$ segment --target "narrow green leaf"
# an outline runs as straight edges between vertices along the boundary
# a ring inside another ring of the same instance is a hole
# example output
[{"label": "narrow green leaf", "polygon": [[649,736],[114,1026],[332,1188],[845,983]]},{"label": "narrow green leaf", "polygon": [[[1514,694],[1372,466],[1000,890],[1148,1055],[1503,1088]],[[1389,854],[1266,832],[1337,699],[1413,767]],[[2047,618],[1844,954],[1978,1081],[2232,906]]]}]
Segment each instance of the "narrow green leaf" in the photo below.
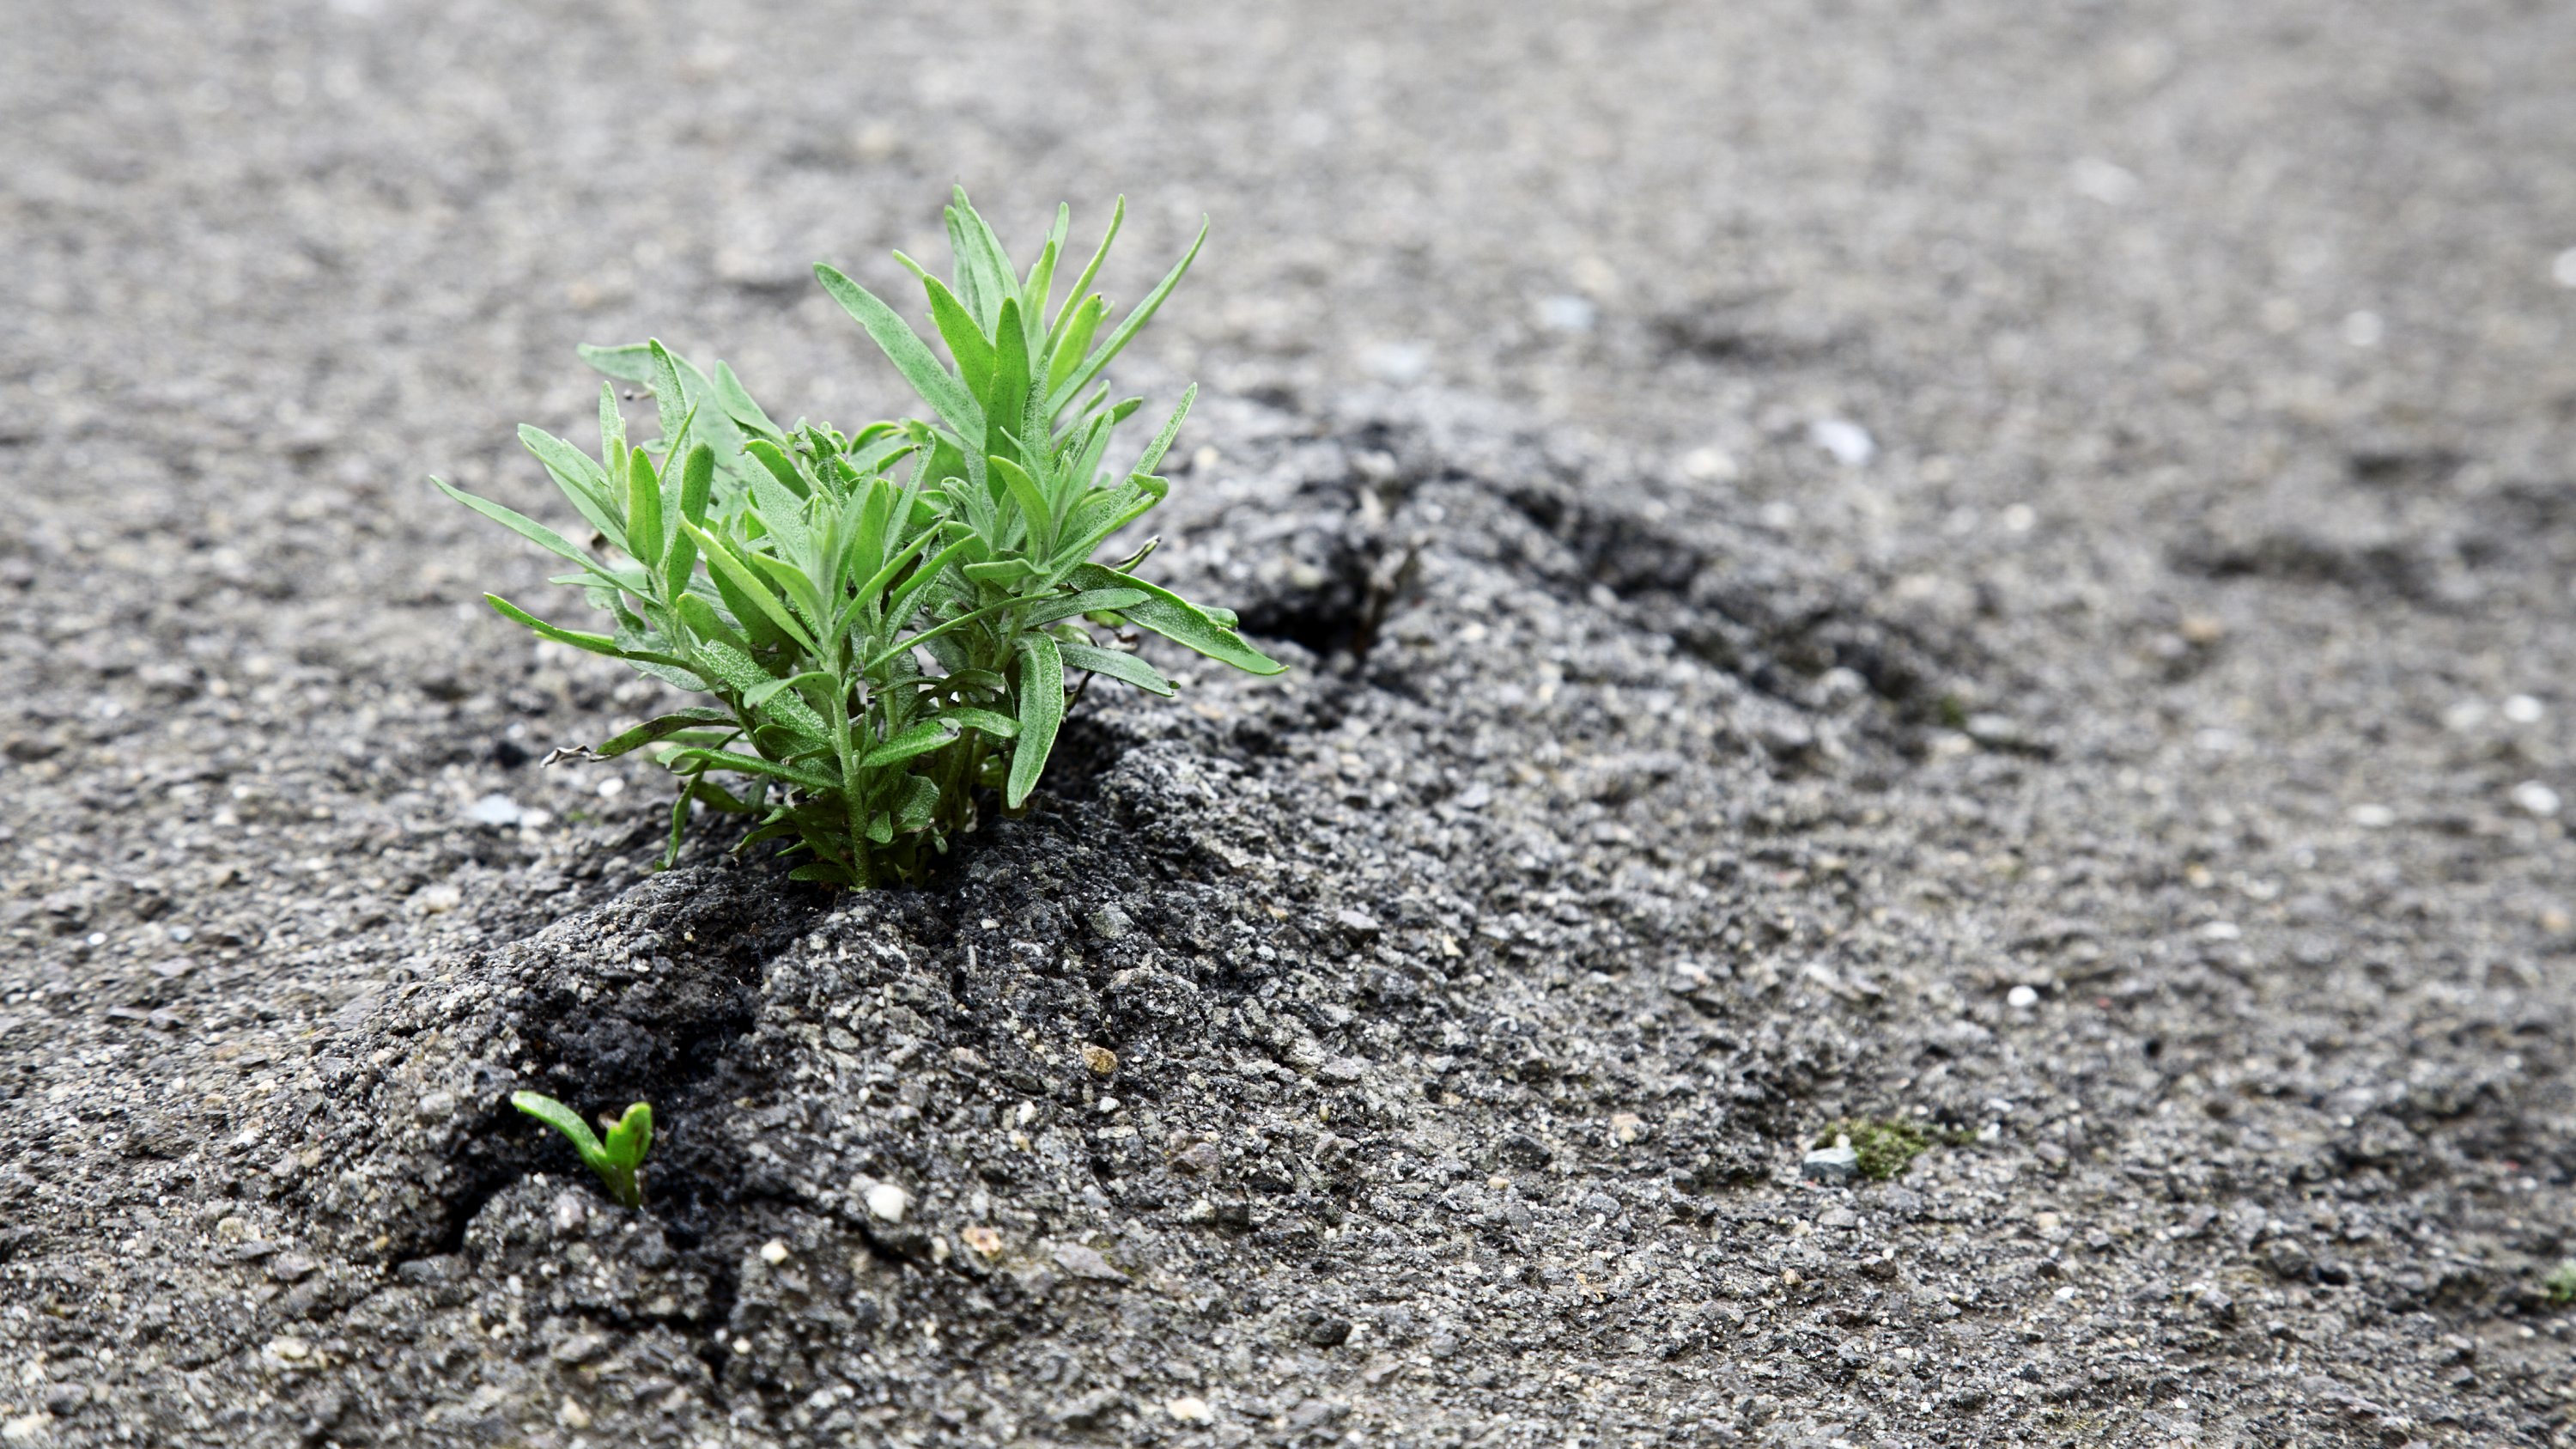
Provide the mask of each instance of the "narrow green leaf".
[{"label": "narrow green leaf", "polygon": [[647,346],[653,365],[650,384],[655,400],[665,455],[679,446],[686,430],[691,409],[690,395],[668,350],[657,340],[648,340]]},{"label": "narrow green leaf", "polygon": [[1151,474],[1176,439],[1181,427],[1197,396],[1197,386],[1194,382],[1185,391],[1173,414],[1131,471],[1131,474]]},{"label": "narrow green leaf", "polygon": [[898,626],[909,623],[913,609],[923,592],[937,583],[944,571],[978,542],[970,536],[954,540],[926,562],[889,598],[884,619]]},{"label": "narrow green leaf", "polygon": [[732,723],[732,716],[722,709],[710,706],[695,706],[649,720],[629,728],[590,748],[590,753],[601,758],[612,758],[702,725]]},{"label": "narrow green leaf", "polygon": [[549,640],[589,652],[620,658],[631,657],[611,636],[569,630],[542,620],[497,595],[487,593],[484,597],[495,611]]},{"label": "narrow green leaf", "polygon": [[1125,610],[1147,601],[1150,596],[1132,587],[1088,590],[1072,594],[1041,597],[1033,601],[1027,611],[1019,617],[1022,627],[1035,628],[1066,618],[1090,613]]},{"label": "narrow green leaf", "polygon": [[940,710],[937,717],[944,721],[975,729],[1002,739],[1015,738],[1021,730],[1018,721],[993,711],[976,707],[960,706]]},{"label": "narrow green leaf", "polygon": [[1027,634],[1018,641],[1020,666],[1018,705],[1021,733],[1016,737],[1004,799],[1006,808],[1019,809],[1033,790],[1045,766],[1063,716],[1062,658],[1055,640],[1043,634]]},{"label": "narrow green leaf", "polygon": [[915,775],[905,777],[900,788],[901,792],[893,812],[897,828],[907,833],[920,831],[929,824],[935,812],[940,793],[936,782],[924,777]]},{"label": "narrow green leaf", "polygon": [[1070,577],[1079,589],[1125,587],[1139,589],[1149,596],[1146,602],[1121,611],[1129,621],[1209,657],[1259,675],[1282,673],[1286,667],[1268,658],[1179,596],[1132,576],[1095,564],[1082,564],[1071,571]]},{"label": "narrow green leaf", "polygon": [[[1059,313],[1047,341],[1047,354],[1050,359],[1060,355],[1064,349],[1058,344],[1067,316],[1072,315],[1087,298],[1091,287],[1123,223],[1125,203],[1122,195],[1115,199],[1111,221],[1088,263],[1076,279],[1067,297],[1067,311]],[[1077,347],[1073,351],[1079,357],[1081,348]]]},{"label": "narrow green leaf", "polygon": [[661,562],[665,539],[661,482],[649,457],[639,446],[631,451],[626,477],[627,495],[628,551],[649,571],[656,569]]},{"label": "narrow green leaf", "polygon": [[609,377],[637,385],[649,386],[654,378],[650,343],[622,345],[577,344],[575,350],[580,357],[597,371]]},{"label": "narrow green leaf", "polygon": [[552,1128],[567,1139],[585,1164],[596,1168],[605,1158],[604,1147],[590,1126],[575,1111],[550,1096],[525,1090],[514,1092],[510,1100],[514,1108]]},{"label": "narrow green leaf", "polygon": [[1048,341],[1047,376],[1050,397],[1054,396],[1079,367],[1098,325],[1106,318],[1107,304],[1106,299],[1095,293],[1083,298]]},{"label": "narrow green leaf", "polygon": [[937,720],[916,725],[885,741],[861,758],[861,768],[876,769],[891,766],[944,747],[955,739],[955,734]]},{"label": "narrow green leaf", "polygon": [[713,767],[778,779],[815,793],[834,793],[840,788],[837,782],[823,775],[736,752],[697,748],[676,752],[672,759],[692,762],[704,760]]},{"label": "narrow green leaf", "polygon": [[681,526],[697,543],[713,571],[732,584],[734,591],[756,608],[785,634],[810,652],[815,649],[814,641],[803,626],[752,569],[712,535],[696,525],[683,522]]},{"label": "narrow green leaf", "polygon": [[980,438],[984,430],[984,416],[972,395],[942,367],[916,333],[882,301],[828,265],[817,265],[815,272],[822,285],[871,336],[917,392],[963,437]]},{"label": "narrow green leaf", "polygon": [[1161,696],[1170,697],[1175,694],[1174,686],[1147,662],[1136,655],[1067,642],[1058,645],[1065,665],[1105,676]]},{"label": "narrow green leaf", "polygon": [[1050,397],[1051,406],[1059,408],[1081,392],[1149,321],[1192,264],[1209,232],[1205,221],[1187,253],[1136,308],[1127,315],[1108,339],[1097,347]]},{"label": "narrow green leaf", "polygon": [[936,328],[958,366],[958,374],[970,392],[980,397],[989,389],[993,366],[994,347],[965,305],[946,284],[898,250],[894,258],[922,281]]},{"label": "narrow green leaf", "polygon": [[649,1104],[638,1102],[631,1105],[617,1123],[609,1129],[603,1143],[605,1156],[612,1164],[632,1170],[641,1164],[649,1150],[653,1136],[653,1115]]},{"label": "narrow green leaf", "polygon": [[569,501],[597,531],[623,550],[624,530],[616,505],[608,488],[603,466],[569,443],[532,426],[523,424],[518,431],[523,445],[540,460]]},{"label": "narrow green leaf", "polygon": [[785,435],[747,392],[728,365],[720,361],[716,364],[712,383],[715,396],[721,410],[743,430],[775,441]]},{"label": "narrow green leaf", "polygon": [[916,647],[923,646],[965,627],[980,622],[1013,606],[1017,601],[1005,600],[956,617],[886,646],[866,661],[863,672],[872,674],[881,666]]},{"label": "narrow green leaf", "polygon": [[597,560],[548,528],[506,507],[461,491],[433,477],[432,483],[452,499],[497,522],[553,553],[581,566],[585,571],[616,582],[615,576]]},{"label": "narrow green leaf", "polygon": [[758,707],[784,690],[810,683],[832,684],[837,682],[837,676],[827,671],[811,670],[789,677],[770,680],[742,693],[745,707]]},{"label": "narrow green leaf", "polygon": [[[1004,481],[1009,496],[1023,515],[1033,551],[1043,555],[1051,550],[1054,526],[1051,507],[1043,489],[1020,465],[998,454],[987,457],[988,464]],[[1032,566],[1028,571],[1033,574],[1038,571]]]}]

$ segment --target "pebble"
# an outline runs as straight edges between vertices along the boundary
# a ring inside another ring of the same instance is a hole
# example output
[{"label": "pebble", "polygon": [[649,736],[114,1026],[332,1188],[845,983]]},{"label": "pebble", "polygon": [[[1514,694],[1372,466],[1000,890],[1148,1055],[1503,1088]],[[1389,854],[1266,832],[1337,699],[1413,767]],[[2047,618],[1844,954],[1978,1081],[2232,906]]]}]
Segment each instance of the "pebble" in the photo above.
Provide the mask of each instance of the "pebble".
[{"label": "pebble", "polygon": [[1088,923],[1093,932],[1102,939],[1114,941],[1125,937],[1132,928],[1133,921],[1119,905],[1113,903],[1102,906],[1089,915]]},{"label": "pebble", "polygon": [[2562,806],[2561,796],[2554,789],[2536,780],[2527,780],[2513,787],[2510,797],[2514,805],[2534,817],[2545,819],[2557,816]]},{"label": "pebble", "polygon": [[1105,1047],[1093,1044],[1085,1044],[1080,1049],[1082,1058],[1086,1066],[1094,1075],[1105,1078],[1114,1074],[1119,1065],[1119,1059],[1115,1052]]},{"label": "pebble", "polygon": [[50,1424],[49,1416],[40,1412],[13,1418],[0,1425],[0,1441],[11,1443],[32,1443],[44,1436]]},{"label": "pebble", "polygon": [[2030,1010],[2036,1007],[2039,1001],[2039,994],[2035,988],[2026,984],[2011,987],[2006,998],[2007,1005],[2014,1010]]},{"label": "pebble", "polygon": [[781,1240],[773,1239],[763,1245],[759,1251],[760,1256],[765,1263],[774,1267],[786,1262],[790,1254],[788,1247]]},{"label": "pebble", "polygon": [[568,1366],[577,1366],[595,1357],[606,1345],[606,1337],[596,1334],[585,1333],[574,1335],[555,1346],[550,1355],[555,1362]]},{"label": "pebble", "polygon": [[1846,1144],[1812,1150],[1807,1153],[1802,1164],[1802,1175],[1808,1179],[1823,1182],[1850,1182],[1858,1175],[1858,1156],[1855,1149]]},{"label": "pebble", "polygon": [[958,1234],[966,1246],[981,1257],[990,1258],[997,1256],[1002,1250],[1003,1240],[998,1231],[991,1227],[978,1225],[965,1228]]},{"label": "pebble", "polygon": [[556,1421],[565,1428],[577,1430],[588,1428],[592,1422],[590,1414],[575,1400],[567,1396],[556,1414]]},{"label": "pebble", "polygon": [[1582,334],[1592,331],[1597,319],[1597,308],[1588,298],[1572,294],[1558,294],[1543,298],[1537,303],[1536,312],[1539,325],[1547,330],[1567,334]]},{"label": "pebble", "polygon": [[2397,818],[2395,811],[2386,806],[2373,803],[2366,803],[2354,806],[2348,812],[2348,818],[2354,825],[2367,829],[2382,829],[2394,824]]},{"label": "pebble", "polygon": [[461,906],[463,899],[462,889],[455,884],[442,882],[424,887],[412,897],[413,901],[424,914],[435,915],[447,913]]},{"label": "pebble", "polygon": [[2515,694],[2502,702],[2501,711],[2507,720],[2516,724],[2532,724],[2542,719],[2545,713],[2545,707],[2539,699],[2527,694]]},{"label": "pebble", "polygon": [[1977,743],[1992,748],[2008,748],[2021,744],[2025,736],[2021,725],[2010,716],[1991,712],[1981,712],[1972,715],[1965,721],[1964,732]]},{"label": "pebble", "polygon": [[303,1340],[292,1337],[278,1337],[270,1341],[264,1350],[271,1357],[289,1362],[302,1361],[310,1355],[310,1345]]},{"label": "pebble", "polygon": [[1170,1400],[1165,1406],[1166,1413],[1176,1421],[1189,1424],[1207,1425],[1214,1423],[1214,1415],[1210,1406],[1203,1400],[1195,1396],[1184,1395]]},{"label": "pebble", "polygon": [[466,808],[466,815],[477,824],[498,827],[517,825],[523,819],[524,811],[516,801],[504,794],[492,793],[481,797]]},{"label": "pebble", "polygon": [[1057,1264],[1075,1277],[1107,1282],[1125,1282],[1127,1277],[1096,1250],[1079,1244],[1063,1244],[1054,1249],[1052,1256]]},{"label": "pebble", "polygon": [[910,1194],[899,1186],[891,1183],[875,1183],[865,1189],[863,1199],[870,1215],[886,1223],[900,1223],[911,1202]]},{"label": "pebble", "polygon": [[588,1216],[587,1202],[580,1193],[567,1191],[557,1196],[552,1205],[552,1220],[555,1231],[560,1236],[571,1236],[579,1233],[585,1224]]},{"label": "pebble", "polygon": [[1809,441],[1829,454],[1843,467],[1852,468],[1864,466],[1875,457],[1876,441],[1865,428],[1847,419],[1828,418],[1811,422],[1808,432]]}]

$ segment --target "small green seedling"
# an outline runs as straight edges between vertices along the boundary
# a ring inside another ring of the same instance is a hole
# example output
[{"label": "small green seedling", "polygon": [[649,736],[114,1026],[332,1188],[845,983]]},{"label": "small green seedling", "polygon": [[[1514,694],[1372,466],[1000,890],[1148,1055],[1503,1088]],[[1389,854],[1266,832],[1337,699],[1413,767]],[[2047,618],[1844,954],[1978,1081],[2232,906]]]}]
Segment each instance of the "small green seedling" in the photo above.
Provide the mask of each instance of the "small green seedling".
[{"label": "small green seedling", "polygon": [[612,1123],[604,1114],[601,1119],[608,1132],[604,1143],[574,1111],[556,1099],[535,1092],[521,1091],[511,1095],[514,1108],[554,1128],[572,1143],[582,1160],[597,1174],[610,1194],[625,1207],[640,1208],[641,1194],[638,1173],[653,1137],[652,1109],[643,1101],[631,1104],[622,1117]]},{"label": "small green seedling", "polygon": [[1893,1119],[1866,1121],[1842,1118],[1826,1127],[1815,1145],[1831,1146],[1846,1137],[1857,1156],[1857,1170],[1866,1180],[1884,1182],[1904,1173],[1915,1158],[1932,1145],[1932,1138],[1914,1123]]},{"label": "small green seedling", "polygon": [[2570,1259],[2561,1263],[2543,1279],[2543,1293],[2551,1304],[2562,1306],[2576,1304],[2576,1259]]}]

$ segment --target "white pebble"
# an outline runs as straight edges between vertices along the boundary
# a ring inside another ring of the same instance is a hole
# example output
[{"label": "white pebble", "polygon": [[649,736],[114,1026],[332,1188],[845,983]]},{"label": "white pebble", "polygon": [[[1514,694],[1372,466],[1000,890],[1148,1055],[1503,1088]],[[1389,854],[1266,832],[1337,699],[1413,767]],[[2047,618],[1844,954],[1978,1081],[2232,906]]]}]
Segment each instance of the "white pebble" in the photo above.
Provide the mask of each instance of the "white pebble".
[{"label": "white pebble", "polygon": [[2538,722],[2545,714],[2545,707],[2540,700],[2527,694],[2516,694],[2503,701],[2501,711],[2508,721],[2518,724],[2529,724]]},{"label": "white pebble", "polygon": [[2561,796],[2553,789],[2537,780],[2523,782],[2512,788],[2511,797],[2513,803],[2532,816],[2545,819],[2558,815],[2562,805]]},{"label": "white pebble", "polygon": [[2554,258],[2551,270],[2553,279],[2562,287],[2576,288],[2576,246],[2561,252]]},{"label": "white pebble", "polygon": [[1865,465],[1875,457],[1876,445],[1871,433],[1857,423],[1841,418],[1827,418],[1811,423],[1808,432],[1810,442],[1832,455],[1843,467],[1856,468]]},{"label": "white pebble", "polygon": [[1205,1401],[1195,1396],[1184,1395],[1170,1400],[1165,1407],[1170,1417],[1179,1422],[1205,1425],[1213,1422],[1214,1416],[1211,1408]]},{"label": "white pebble", "polygon": [[2039,994],[2036,989],[2026,984],[2013,986],[2009,991],[2006,1000],[2009,1007],[2016,1010],[2029,1010],[2035,1008],[2039,1001]]},{"label": "white pebble", "polygon": [[2340,331],[2342,338],[2347,344],[2357,348],[2375,347],[2385,336],[2385,322],[2377,313],[2367,310],[2358,310],[2348,314],[2341,322]]},{"label": "white pebble", "polygon": [[764,1262],[774,1267],[785,1262],[789,1256],[789,1250],[783,1241],[774,1239],[761,1246],[760,1256]]},{"label": "white pebble", "polygon": [[900,1223],[910,1203],[909,1193],[893,1183],[877,1183],[867,1188],[864,1194],[864,1202],[870,1214],[880,1220],[889,1223]]},{"label": "white pebble", "polygon": [[2456,733],[2470,733],[2485,722],[2489,711],[2484,701],[2464,698],[2445,709],[2441,717],[2444,729]]},{"label": "white pebble", "polygon": [[2387,806],[2367,803],[2353,806],[2347,814],[2352,823],[2366,829],[2382,829],[2394,824],[2397,818],[2396,812]]},{"label": "white pebble", "polygon": [[508,826],[518,824],[523,814],[522,807],[507,795],[494,793],[482,796],[468,807],[466,813],[476,823],[493,826]]}]

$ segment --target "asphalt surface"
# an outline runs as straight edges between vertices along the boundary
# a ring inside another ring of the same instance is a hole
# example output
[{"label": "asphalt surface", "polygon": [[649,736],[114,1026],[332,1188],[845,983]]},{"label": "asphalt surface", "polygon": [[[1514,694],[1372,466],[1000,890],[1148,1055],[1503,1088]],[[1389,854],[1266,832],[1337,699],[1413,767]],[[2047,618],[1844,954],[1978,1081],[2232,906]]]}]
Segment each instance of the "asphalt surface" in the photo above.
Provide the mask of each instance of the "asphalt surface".
[{"label": "asphalt surface", "polygon": [[[2541,1285],[2576,1249],[2570,815],[2576,782],[2576,14],[2552,5],[1932,5],[567,7],[346,0],[329,6],[10,7],[0,52],[0,471],[0,793],[0,1436],[13,1444],[1155,1443],[2554,1444],[2570,1440],[2571,1318]],[[829,900],[701,845],[672,876],[650,871],[667,798],[648,769],[534,763],[651,709],[660,689],[515,635],[475,595],[543,596],[545,564],[432,492],[429,473],[535,511],[551,505],[513,424],[576,432],[596,386],[572,345],[653,336],[730,361],[774,412],[851,420],[901,403],[892,374],[807,277],[821,259],[892,295],[956,182],[1014,239],[1070,200],[1080,238],[1129,197],[1111,294],[1134,296],[1209,216],[1209,250],[1123,372],[1149,395],[1203,381],[1156,564],[1297,665],[1267,683],[1196,668],[1181,701],[1091,701],[1037,810],[988,834],[929,890]],[[501,1100],[530,1084],[598,1109],[650,1094],[665,1124],[642,1215],[621,1215]],[[1929,1145],[1892,1181],[1811,1181],[1806,1154],[1852,1124],[1892,1122]]]}]

